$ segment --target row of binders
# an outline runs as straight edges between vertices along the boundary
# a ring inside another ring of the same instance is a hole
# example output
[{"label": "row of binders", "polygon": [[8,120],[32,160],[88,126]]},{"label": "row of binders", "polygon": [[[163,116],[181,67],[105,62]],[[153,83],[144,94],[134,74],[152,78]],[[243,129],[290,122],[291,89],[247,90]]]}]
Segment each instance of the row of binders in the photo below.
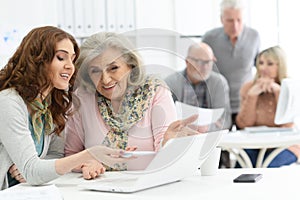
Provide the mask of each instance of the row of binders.
[{"label": "row of binders", "polygon": [[69,32],[74,34],[78,38],[85,37],[90,35],[96,32],[106,31],[117,32],[123,32],[130,31],[135,29],[135,0],[65,0],[63,1],[57,1],[58,23],[58,27],[59,27]]}]

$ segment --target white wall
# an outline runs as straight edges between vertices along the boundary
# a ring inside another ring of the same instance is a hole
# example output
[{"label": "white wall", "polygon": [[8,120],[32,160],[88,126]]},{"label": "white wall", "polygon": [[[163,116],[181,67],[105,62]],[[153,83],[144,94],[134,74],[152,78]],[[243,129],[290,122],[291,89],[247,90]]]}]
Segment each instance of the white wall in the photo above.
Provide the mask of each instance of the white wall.
[{"label": "white wall", "polygon": [[27,1],[19,0],[2,0],[0,10],[0,67],[1,69],[8,59],[13,53],[21,41],[28,31],[34,27],[44,25],[56,25],[56,18],[57,16],[54,5],[51,0],[25,0]]},{"label": "white wall", "polygon": [[217,14],[219,9],[218,2],[215,0],[206,1],[204,0],[184,0],[186,1],[179,0],[175,0],[175,13],[176,29],[180,34],[185,35],[203,35],[206,31],[219,24],[219,14]]},{"label": "white wall", "polygon": [[252,27],[259,31],[261,39],[261,49],[263,49],[267,48],[271,46],[277,45],[279,40],[278,36],[279,36],[278,32],[279,32],[277,11],[277,1],[271,0],[248,0],[249,2],[249,8],[248,6],[249,12],[248,10],[249,14],[248,24]]},{"label": "white wall", "polygon": [[[19,44],[24,35],[33,27],[49,24],[50,25],[60,26],[65,29],[67,25],[66,20],[67,18],[73,27],[67,31],[76,35],[79,39],[98,31],[108,30],[122,32],[136,29],[153,28],[159,31],[153,35],[145,34],[145,31],[136,39],[137,45],[142,46],[144,42],[148,41],[148,47],[152,43],[159,43],[162,47],[174,52],[174,54],[152,49],[145,50],[141,52],[145,59],[145,63],[159,64],[176,69],[183,68],[184,62],[181,56],[185,56],[188,44],[196,38],[186,39],[179,38],[182,35],[202,35],[205,31],[215,27],[220,26],[219,6],[220,0],[138,0],[1,0],[0,15],[0,69]],[[287,51],[289,74],[296,77],[299,72],[296,45],[300,43],[300,31],[297,27],[296,20],[300,18],[300,12],[298,11],[297,1],[269,0],[246,0],[247,7],[245,20],[247,25],[255,28],[260,32],[262,43],[262,49],[279,44]],[[83,27],[82,32],[74,29],[81,23]],[[115,22],[115,29],[109,29],[110,22]],[[90,20],[96,27],[87,28]],[[104,27],[100,28],[100,23],[104,23]],[[87,19],[85,21],[79,16],[83,16]],[[129,21],[132,25],[131,29],[129,27]],[[120,28],[121,22],[125,24]],[[174,56],[176,52],[178,55]]]},{"label": "white wall", "polygon": [[286,51],[288,64],[288,72],[290,76],[291,77],[300,79],[299,55],[300,33],[300,29],[298,24],[298,20],[300,19],[299,5],[298,1],[287,0],[283,1],[284,0],[279,0],[279,13],[278,11],[279,17],[279,30],[280,28],[279,37],[279,43],[284,49]]},{"label": "white wall", "polygon": [[159,28],[163,29],[174,30],[175,26],[175,22],[174,15],[175,17],[174,8],[174,1],[172,0],[136,0],[136,28],[140,29],[141,28]]}]

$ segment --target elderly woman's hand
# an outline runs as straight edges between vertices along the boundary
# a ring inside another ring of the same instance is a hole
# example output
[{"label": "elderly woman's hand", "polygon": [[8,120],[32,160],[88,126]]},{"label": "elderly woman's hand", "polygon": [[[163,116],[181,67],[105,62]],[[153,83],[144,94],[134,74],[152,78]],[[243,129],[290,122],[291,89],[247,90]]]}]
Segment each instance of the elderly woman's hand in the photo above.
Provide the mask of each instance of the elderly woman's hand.
[{"label": "elderly woman's hand", "polygon": [[171,123],[166,132],[164,135],[164,138],[162,144],[163,146],[169,139],[173,138],[187,136],[193,135],[202,133],[189,127],[193,121],[194,122],[198,117],[198,115],[193,115],[183,120],[178,120],[172,123]]},{"label": "elderly woman's hand", "polygon": [[106,169],[99,161],[95,160],[89,160],[81,165],[82,174],[84,179],[89,180],[89,179],[93,179],[99,176],[99,175],[104,173]]},{"label": "elderly woman's hand", "polygon": [[[110,167],[115,167],[115,165],[121,163],[125,163],[132,159],[133,159],[137,158],[133,156],[129,158],[126,158],[122,157],[125,152],[124,150],[120,149],[112,149],[112,148],[101,145],[97,145],[86,149],[93,158],[106,165]],[[135,150],[135,147],[129,147],[130,149]]]},{"label": "elderly woman's hand", "polygon": [[193,124],[189,124],[191,125],[188,125],[188,127],[200,133],[204,133],[208,132],[209,128],[209,125],[203,125],[201,126]]}]

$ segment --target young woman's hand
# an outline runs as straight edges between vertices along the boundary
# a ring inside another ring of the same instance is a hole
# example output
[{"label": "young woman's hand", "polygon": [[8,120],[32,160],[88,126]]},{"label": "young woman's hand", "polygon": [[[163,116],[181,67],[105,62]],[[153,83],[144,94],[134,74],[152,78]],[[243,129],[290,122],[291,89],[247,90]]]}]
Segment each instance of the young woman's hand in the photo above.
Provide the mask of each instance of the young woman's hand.
[{"label": "young woman's hand", "polygon": [[17,168],[15,164],[13,164],[9,169],[9,173],[10,173],[12,178],[14,178],[21,183],[25,183],[26,181]]}]

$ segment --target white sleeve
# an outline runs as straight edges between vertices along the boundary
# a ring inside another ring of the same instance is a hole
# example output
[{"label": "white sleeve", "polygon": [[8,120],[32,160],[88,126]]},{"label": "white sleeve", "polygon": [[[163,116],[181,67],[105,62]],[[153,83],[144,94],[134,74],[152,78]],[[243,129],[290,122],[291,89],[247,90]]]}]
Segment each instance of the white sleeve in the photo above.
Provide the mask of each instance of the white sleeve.
[{"label": "white sleeve", "polygon": [[8,154],[11,160],[17,167],[28,183],[36,185],[44,183],[54,179],[60,176],[56,173],[55,166],[55,160],[41,160],[38,156],[31,135],[28,125],[28,114],[27,109],[25,105],[22,101],[17,98],[13,98],[8,95],[0,95],[0,125],[1,129],[0,134],[0,141],[4,147],[5,150]]}]

